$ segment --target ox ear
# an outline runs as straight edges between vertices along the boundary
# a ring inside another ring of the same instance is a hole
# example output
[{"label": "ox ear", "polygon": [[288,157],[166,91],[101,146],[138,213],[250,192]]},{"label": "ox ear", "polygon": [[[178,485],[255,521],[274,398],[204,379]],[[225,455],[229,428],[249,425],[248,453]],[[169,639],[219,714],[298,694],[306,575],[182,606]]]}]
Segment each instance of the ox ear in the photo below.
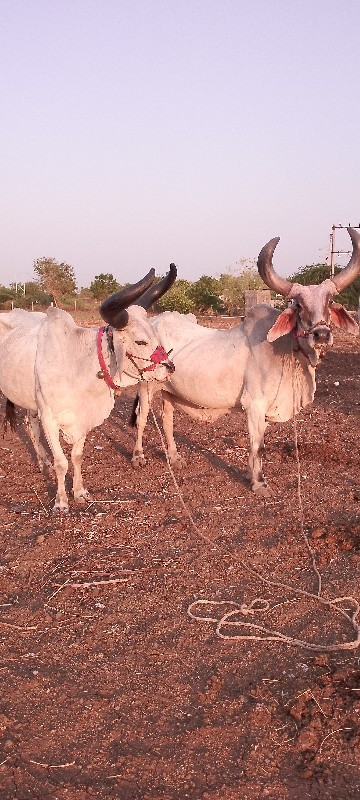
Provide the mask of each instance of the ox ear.
[{"label": "ox ear", "polygon": [[332,302],[330,306],[331,319],[335,326],[340,328],[351,334],[356,335],[359,333],[359,327],[357,323],[341,304],[334,302]]},{"label": "ox ear", "polygon": [[274,341],[290,332],[296,325],[296,312],[293,307],[289,307],[280,314],[274,324],[270,329],[267,335],[267,339],[270,343]]}]

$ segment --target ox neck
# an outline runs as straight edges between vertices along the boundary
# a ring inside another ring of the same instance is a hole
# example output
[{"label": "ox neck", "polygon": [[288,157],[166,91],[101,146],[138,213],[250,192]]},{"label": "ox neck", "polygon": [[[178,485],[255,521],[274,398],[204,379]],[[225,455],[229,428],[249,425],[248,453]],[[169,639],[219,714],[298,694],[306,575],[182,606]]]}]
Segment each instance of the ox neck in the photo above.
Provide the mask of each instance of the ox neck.
[{"label": "ox neck", "polygon": [[319,361],[319,357],[316,351],[312,347],[307,352],[301,345],[302,340],[307,342],[307,336],[300,331],[299,333],[296,328],[293,330],[292,343],[292,348],[295,355],[297,355],[301,352],[302,356],[306,359],[311,367],[316,368]]},{"label": "ox neck", "polygon": [[[115,352],[114,350],[112,329],[108,326],[101,326],[97,333],[97,352],[100,369],[97,374],[99,379],[103,379],[109,388],[118,396],[121,392],[121,387],[114,382],[110,372],[111,366],[111,361],[114,360],[116,364]],[[106,336],[110,364],[109,369],[105,361],[102,350],[102,341],[105,332]],[[117,364],[114,373],[114,375],[117,371]]]}]

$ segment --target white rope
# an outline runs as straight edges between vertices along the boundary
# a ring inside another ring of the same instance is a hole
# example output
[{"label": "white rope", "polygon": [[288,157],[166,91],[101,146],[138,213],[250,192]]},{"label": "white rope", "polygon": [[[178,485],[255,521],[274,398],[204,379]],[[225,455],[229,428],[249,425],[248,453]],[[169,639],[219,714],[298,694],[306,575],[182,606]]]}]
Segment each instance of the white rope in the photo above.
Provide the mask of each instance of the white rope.
[{"label": "white rope", "polygon": [[[356,634],[354,641],[338,643],[332,645],[311,643],[252,622],[247,622],[243,619],[238,619],[240,615],[246,616],[256,612],[245,604],[238,604],[233,601],[198,600],[191,603],[188,609],[189,616],[198,621],[216,623],[216,634],[221,638],[227,640],[242,640],[273,641],[305,648],[317,652],[336,652],[346,650],[356,650],[360,644],[360,627],[356,621],[359,611],[359,604],[351,598],[336,598],[326,604],[334,610],[346,617],[351,624]],[[202,616],[193,612],[193,608],[199,604],[217,606],[230,604],[235,607],[219,617]],[[231,635],[223,633],[223,629],[228,627],[247,628],[265,634],[261,636],[252,634],[241,634]],[[351,600],[356,603],[356,607],[350,616],[336,604],[345,600]],[[257,597],[256,602],[268,602]],[[319,599],[317,595],[313,595],[313,599]]]},{"label": "white rope", "polygon": [[[312,566],[317,579],[318,586],[316,594],[290,585],[284,582],[268,578],[243,561],[239,562],[241,566],[259,581],[271,586],[284,589],[296,596],[302,596],[329,609],[343,617],[352,626],[356,638],[350,641],[332,644],[322,644],[312,643],[253,622],[244,621],[243,617],[248,617],[261,612],[266,613],[272,610],[268,600],[257,596],[250,604],[240,603],[230,600],[210,600],[202,599],[192,602],[187,610],[189,617],[199,622],[216,624],[215,632],[220,639],[231,640],[274,641],[280,643],[303,648],[317,652],[335,652],[347,650],[356,650],[360,645],[360,626],[357,621],[360,609],[358,601],[351,596],[337,597],[332,600],[326,600],[321,596],[322,582],[315,560],[315,554],[310,545],[304,529],[304,514],[301,490],[300,462],[298,448],[295,401],[295,372],[294,357],[292,353],[293,420],[294,439],[297,468],[297,491],[299,507],[299,518],[300,530],[311,559]],[[196,534],[214,549],[219,549],[218,545],[200,531],[185,503],[177,481],[171,466],[165,442],[155,414],[149,402],[149,406],[165,455],[168,468],[181,504]],[[231,609],[216,617],[196,614],[193,610],[196,606],[231,607]],[[238,634],[234,635],[223,633],[225,628],[248,628],[258,633]],[[348,613],[340,604],[346,602],[350,603],[354,608]]]},{"label": "white rope", "polygon": [[214,545],[213,542],[204,534],[200,530],[196,525],[192,516],[185,503],[179,486],[174,473],[171,466],[165,442],[159,425],[153,410],[149,404],[150,409],[153,419],[153,420],[158,432],[166,458],[168,469],[172,478],[177,494],[184,511],[197,535],[201,538],[208,544]]},{"label": "white rope", "polygon": [[295,362],[294,353],[292,350],[292,381],[293,403],[293,427],[294,435],[295,453],[297,468],[297,491],[299,510],[299,521],[300,531],[311,559],[312,567],[317,579],[318,585],[317,593],[320,597],[322,588],[322,579],[316,565],[315,554],[310,545],[304,527],[304,512],[301,491],[301,484],[300,463],[298,447],[297,424],[296,418],[295,391]]}]

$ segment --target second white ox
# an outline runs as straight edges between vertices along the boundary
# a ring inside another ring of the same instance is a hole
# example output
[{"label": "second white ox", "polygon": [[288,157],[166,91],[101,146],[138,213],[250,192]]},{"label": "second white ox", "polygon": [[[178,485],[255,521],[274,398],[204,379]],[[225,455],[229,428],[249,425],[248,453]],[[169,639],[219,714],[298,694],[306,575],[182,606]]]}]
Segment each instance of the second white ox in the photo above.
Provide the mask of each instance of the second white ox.
[{"label": "second white ox", "polygon": [[[267,305],[259,305],[250,311],[244,322],[230,329],[216,330],[197,325],[195,320],[174,312],[161,314],[153,319],[152,324],[163,347],[170,352],[176,371],[161,388],[163,404],[162,419],[170,463],[175,464],[180,460],[173,435],[173,410],[178,409],[201,421],[213,421],[233,410],[241,408],[246,411],[250,441],[249,472],[252,490],[259,496],[269,496],[269,490],[262,471],[262,453],[266,426],[269,421],[284,422],[313,400],[316,388],[315,369],[324,347],[332,345],[331,323],[353,334],[358,334],[358,325],[343,306],[333,301],[333,297],[351,283],[360,274],[360,235],[354,229],[348,228],[354,249],[349,264],[331,280],[325,280],[319,285],[303,286],[280,277],[273,268],[272,259],[279,238],[270,240],[261,251],[258,260],[258,270],[266,285],[289,300],[290,304],[282,313]],[[137,437],[132,459],[133,466],[143,466],[145,462],[142,441],[152,396],[158,387],[142,385],[134,405],[132,421],[137,427]],[[151,287],[140,301],[148,308],[152,303]]]},{"label": "second white ox", "polygon": [[[57,308],[49,308],[47,313],[34,313],[19,309],[0,315],[0,389],[7,399],[7,418],[12,424],[15,404],[28,410],[29,432],[35,448],[40,468],[45,464],[51,467],[40,441],[40,421],[54,459],[54,467],[57,479],[57,491],[54,509],[65,511],[69,508],[65,485],[68,462],[60,444],[59,433],[63,433],[65,440],[72,445],[71,458],[74,472],[73,489],[75,502],[85,502],[89,495],[84,486],[81,470],[83,451],[86,435],[108,417],[113,407],[116,388],[135,384],[139,381],[163,381],[173,367],[148,321],[146,311],[138,305],[132,305],[150,286],[155,278],[153,269],[141,281],[120,291],[105,300],[100,307],[101,315],[109,326],[98,329],[78,327],[69,313]],[[162,287],[165,292],[172,280],[172,272],[169,279],[165,278]]]}]

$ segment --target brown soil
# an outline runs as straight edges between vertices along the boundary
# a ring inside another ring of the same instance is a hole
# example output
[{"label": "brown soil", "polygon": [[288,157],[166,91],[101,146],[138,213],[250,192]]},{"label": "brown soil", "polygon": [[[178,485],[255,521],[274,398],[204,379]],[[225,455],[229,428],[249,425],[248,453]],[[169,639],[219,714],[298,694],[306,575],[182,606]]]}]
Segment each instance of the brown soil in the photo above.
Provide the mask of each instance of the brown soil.
[{"label": "brown soil", "polygon": [[[206,427],[177,415],[176,438],[187,465],[177,477],[184,501],[206,543],[193,528],[174,487],[155,426],[150,422],[146,436],[147,467],[135,472],[130,463],[134,432],[127,425],[134,392],[117,399],[115,411],[104,425],[87,438],[83,474],[94,501],[80,510],[72,502],[69,516],[54,516],[50,510],[55,492],[53,479],[37,472],[22,424],[17,435],[8,431],[0,442],[1,519],[0,602],[1,661],[0,666],[0,800],[83,800],[90,798],[120,798],[124,800],[305,800],[354,800],[360,797],[359,745],[360,649],[319,652],[274,641],[223,639],[216,634],[216,622],[194,620],[187,611],[195,600],[229,601],[224,605],[192,606],[200,615],[219,618],[232,608],[230,601],[248,606],[257,597],[271,604],[255,603],[255,613],[236,617],[316,644],[329,645],[353,640],[356,634],[345,618],[313,598],[265,583],[247,570],[248,565],[264,576],[316,594],[317,580],[301,529],[293,423],[268,426],[265,472],[273,491],[271,500],[258,500],[250,493],[246,479],[247,437],[245,417],[239,413]],[[360,558],[359,391],[360,341],[337,334],[334,347],[318,369],[318,389],[314,405],[300,414],[297,420],[304,528],[322,578],[322,597],[358,596]],[[227,635],[256,634],[256,630],[234,624],[219,631]],[[343,607],[350,610],[352,601],[343,600]]]}]

